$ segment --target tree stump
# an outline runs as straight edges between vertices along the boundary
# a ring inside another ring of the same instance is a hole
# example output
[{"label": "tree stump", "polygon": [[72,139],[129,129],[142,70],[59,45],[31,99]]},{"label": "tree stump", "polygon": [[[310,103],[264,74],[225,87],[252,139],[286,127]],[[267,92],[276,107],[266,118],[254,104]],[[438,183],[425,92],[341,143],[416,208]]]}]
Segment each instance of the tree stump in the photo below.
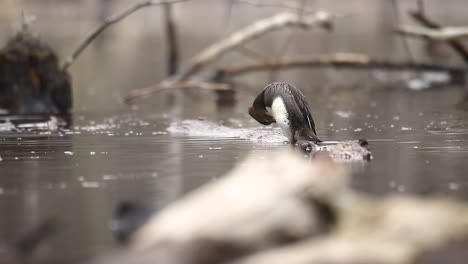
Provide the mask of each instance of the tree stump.
[{"label": "tree stump", "polygon": [[59,67],[59,60],[54,50],[48,45],[26,30],[23,30],[9,40],[5,46],[0,50],[0,108],[4,109],[8,114],[22,114],[26,115],[35,114],[54,114],[65,115],[70,112],[72,105],[72,99],[71,80],[70,75]]}]

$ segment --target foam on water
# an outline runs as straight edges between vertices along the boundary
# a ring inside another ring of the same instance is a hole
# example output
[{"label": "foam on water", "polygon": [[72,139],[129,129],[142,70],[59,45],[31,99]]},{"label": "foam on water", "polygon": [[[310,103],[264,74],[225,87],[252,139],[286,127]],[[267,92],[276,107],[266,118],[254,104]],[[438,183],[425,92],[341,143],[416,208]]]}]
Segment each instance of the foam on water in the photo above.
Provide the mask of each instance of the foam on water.
[{"label": "foam on water", "polygon": [[172,122],[167,129],[168,132],[174,135],[184,136],[218,138],[236,138],[248,140],[260,144],[284,144],[287,140],[286,136],[284,136],[280,128],[232,128],[209,121],[199,120],[185,120],[178,122]]}]

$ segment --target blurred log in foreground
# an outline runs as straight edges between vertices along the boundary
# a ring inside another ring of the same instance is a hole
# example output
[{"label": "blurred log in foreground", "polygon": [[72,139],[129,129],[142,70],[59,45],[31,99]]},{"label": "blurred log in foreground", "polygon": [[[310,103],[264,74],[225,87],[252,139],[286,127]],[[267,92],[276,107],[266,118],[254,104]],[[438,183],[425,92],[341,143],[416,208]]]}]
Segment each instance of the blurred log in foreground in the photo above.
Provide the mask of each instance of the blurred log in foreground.
[{"label": "blurred log in foreground", "polygon": [[70,76],[67,72],[60,69],[58,63],[58,58],[55,52],[51,47],[34,36],[30,33],[24,30],[9,40],[5,47],[0,50],[0,108],[9,114],[68,114],[72,106],[72,94]]},{"label": "blurred log in foreground", "polygon": [[420,198],[398,195],[382,198],[371,197],[354,192],[347,187],[348,173],[345,167],[326,158],[319,157],[310,161],[297,154],[285,151],[271,155],[252,156],[221,179],[200,188],[151,217],[131,238],[129,252],[97,258],[91,263],[113,263],[120,261],[131,263],[207,264],[212,263],[272,264],[277,263],[424,263],[429,257],[433,260],[448,254],[451,260],[466,260],[468,232],[468,206],[460,202],[443,198]]}]

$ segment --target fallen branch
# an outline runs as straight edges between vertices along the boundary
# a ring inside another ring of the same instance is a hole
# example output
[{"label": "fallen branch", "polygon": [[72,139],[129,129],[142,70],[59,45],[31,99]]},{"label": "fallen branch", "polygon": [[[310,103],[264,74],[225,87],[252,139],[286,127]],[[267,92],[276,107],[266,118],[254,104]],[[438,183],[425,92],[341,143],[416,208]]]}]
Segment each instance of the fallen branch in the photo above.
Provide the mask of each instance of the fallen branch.
[{"label": "fallen branch", "polygon": [[428,38],[434,40],[445,40],[443,41],[454,39],[464,38],[468,37],[468,27],[448,27],[437,29],[432,29],[424,27],[416,26],[401,26],[397,28],[396,27],[395,32],[403,35],[417,37],[421,37]]},{"label": "fallen branch", "polygon": [[168,82],[162,83],[158,85],[136,90],[132,90],[124,99],[125,102],[128,103],[132,102],[133,100],[139,97],[143,97],[148,95],[166,90],[179,89],[199,89],[217,91],[223,91],[230,90],[230,86],[228,84],[220,83],[213,83],[193,81],[187,81],[185,82]]},{"label": "fallen branch", "polygon": [[[161,82],[153,87],[136,90],[131,91],[124,99],[127,103],[132,101],[138,97],[146,96],[152,93],[174,88],[181,88],[179,84],[184,83],[197,73],[198,73],[205,67],[220,57],[227,52],[242,46],[247,42],[257,38],[269,32],[288,27],[294,27],[309,28],[315,26],[321,26],[327,28],[331,27],[331,20],[333,16],[325,12],[318,12],[312,15],[301,15],[290,13],[282,13],[257,21],[250,25],[233,33],[226,38],[218,42],[213,44],[192,58],[185,70]],[[206,89],[206,85],[201,86],[196,82],[194,83],[198,85],[191,85],[195,82],[187,82],[191,84],[182,88],[199,88]],[[218,89],[209,89],[214,90],[226,90],[226,88]]]},{"label": "fallen branch", "polygon": [[186,69],[181,72],[173,78],[176,81],[182,81],[186,80],[203,69],[206,66],[220,57],[225,53],[267,33],[276,30],[288,27],[294,27],[309,28],[315,26],[329,27],[333,16],[325,12],[319,12],[315,14],[302,16],[291,13],[282,13],[257,21],[250,25],[232,34],[226,38],[210,46],[191,59]]},{"label": "fallen branch", "polygon": [[145,7],[157,5],[168,4],[172,4],[180,2],[187,1],[188,0],[145,0],[133,5],[125,10],[110,17],[105,19],[104,23],[99,26],[90,33],[77,47],[72,54],[65,60],[62,70],[65,71],[69,68],[76,59],[91,42],[106,29],[110,26],[120,21],[135,12]]},{"label": "fallen branch", "polygon": [[[423,13],[424,11],[424,6],[422,1],[418,1],[419,5],[419,11],[414,12],[410,12],[410,16],[417,22],[422,25],[426,27],[434,29],[438,29],[442,27],[441,25],[431,20]],[[468,51],[464,45],[460,40],[456,39],[451,39],[446,42],[464,59],[465,63],[468,63]]]},{"label": "fallen branch", "polygon": [[352,53],[336,53],[338,54],[322,55],[314,57],[305,57],[288,59],[271,61],[265,61],[258,63],[252,63],[234,66],[219,70],[217,76],[222,80],[223,78],[232,77],[254,72],[262,71],[308,67],[341,67],[363,69],[370,69],[377,68],[389,70],[404,70],[427,71],[438,71],[447,72],[452,75],[463,74],[467,71],[464,67],[450,67],[433,64],[421,63],[395,62],[373,59],[364,54]]}]

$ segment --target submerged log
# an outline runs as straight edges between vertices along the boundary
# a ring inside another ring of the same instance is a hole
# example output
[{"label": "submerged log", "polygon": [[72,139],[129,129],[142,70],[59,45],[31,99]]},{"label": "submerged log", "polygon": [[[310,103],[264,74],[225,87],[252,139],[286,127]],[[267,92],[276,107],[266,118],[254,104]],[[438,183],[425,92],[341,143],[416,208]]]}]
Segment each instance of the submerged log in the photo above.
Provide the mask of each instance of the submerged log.
[{"label": "submerged log", "polygon": [[60,69],[58,58],[54,50],[48,45],[27,31],[22,31],[9,40],[5,47],[0,50],[0,108],[4,109],[10,114],[68,114],[72,106],[72,92],[70,76],[67,72]]}]

